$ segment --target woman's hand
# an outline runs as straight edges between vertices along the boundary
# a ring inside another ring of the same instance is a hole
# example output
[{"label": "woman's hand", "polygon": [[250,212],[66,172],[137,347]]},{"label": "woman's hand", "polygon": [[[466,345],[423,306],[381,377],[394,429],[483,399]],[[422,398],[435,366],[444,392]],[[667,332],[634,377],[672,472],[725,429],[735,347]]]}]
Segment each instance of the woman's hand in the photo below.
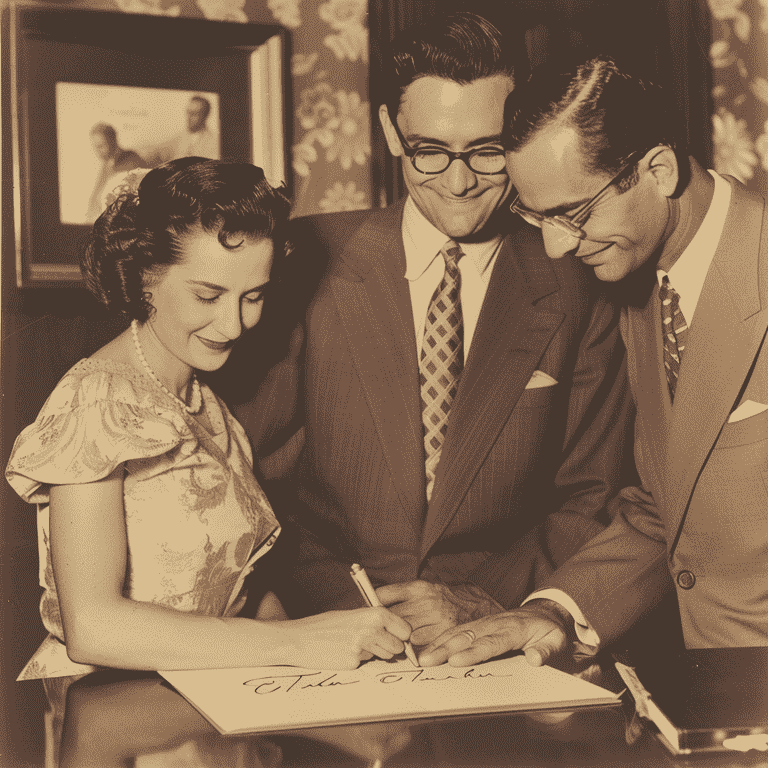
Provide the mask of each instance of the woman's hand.
[{"label": "woman's hand", "polygon": [[354,669],[363,661],[375,657],[388,659],[404,651],[404,642],[410,638],[411,628],[407,622],[382,606],[343,611],[333,611],[281,624],[290,635],[285,639],[291,650],[286,649],[292,664],[307,668],[334,669]]}]

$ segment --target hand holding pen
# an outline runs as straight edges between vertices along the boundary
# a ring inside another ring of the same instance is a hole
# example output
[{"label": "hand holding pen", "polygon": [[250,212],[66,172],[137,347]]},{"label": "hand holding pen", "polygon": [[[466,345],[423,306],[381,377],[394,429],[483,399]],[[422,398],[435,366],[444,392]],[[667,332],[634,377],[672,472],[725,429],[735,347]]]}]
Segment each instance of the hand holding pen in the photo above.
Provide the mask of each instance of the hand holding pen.
[{"label": "hand holding pen", "polygon": [[[383,607],[377,596],[375,591],[363,567],[358,564],[353,564],[350,570],[350,574],[355,582],[364,599],[370,607]],[[417,668],[419,664],[411,643],[408,641],[404,641],[405,653],[408,659]]]}]

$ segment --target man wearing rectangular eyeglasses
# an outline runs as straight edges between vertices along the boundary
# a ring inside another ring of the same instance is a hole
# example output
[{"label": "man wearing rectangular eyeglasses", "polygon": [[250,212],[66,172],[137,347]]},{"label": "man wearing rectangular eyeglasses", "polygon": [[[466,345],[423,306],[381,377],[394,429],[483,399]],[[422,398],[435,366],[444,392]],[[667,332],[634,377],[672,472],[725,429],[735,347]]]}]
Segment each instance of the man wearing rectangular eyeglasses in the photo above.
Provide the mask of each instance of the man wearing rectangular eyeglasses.
[{"label": "man wearing rectangular eyeglasses", "polygon": [[523,608],[471,623],[439,637],[420,657],[421,664],[471,664],[513,648],[522,648],[533,664],[562,658],[570,634],[594,649],[616,642],[665,596],[675,593],[686,647],[768,646],[768,355],[765,344],[768,322],[768,216],[764,199],[732,178],[706,171],[684,151],[675,116],[661,90],[622,70],[609,57],[598,57],[569,72],[543,68],[508,100],[504,138],[510,175],[519,193],[511,208],[540,229],[550,258],[588,264],[602,281],[620,282],[627,299],[620,326],[627,347],[629,377],[638,412],[634,451],[641,484],[624,489],[612,503],[613,523],[554,574]]},{"label": "man wearing rectangular eyeglasses", "polygon": [[[408,31],[394,43],[389,99],[378,110],[390,151],[401,159],[408,196],[388,209],[320,215],[293,223],[298,257],[326,254],[330,264],[307,310],[303,385],[300,394],[305,444],[292,478],[291,517],[298,539],[298,565],[292,574],[300,613],[356,605],[360,599],[349,573],[350,562],[362,563],[375,584],[381,601],[412,624],[412,642],[421,646],[455,624],[518,604],[544,576],[599,529],[605,502],[617,489],[631,430],[624,361],[615,314],[589,271],[571,262],[550,263],[543,249],[540,232],[508,213],[510,186],[501,139],[504,100],[514,85],[512,45],[487,20],[465,11]],[[237,411],[248,429],[249,414]]]}]

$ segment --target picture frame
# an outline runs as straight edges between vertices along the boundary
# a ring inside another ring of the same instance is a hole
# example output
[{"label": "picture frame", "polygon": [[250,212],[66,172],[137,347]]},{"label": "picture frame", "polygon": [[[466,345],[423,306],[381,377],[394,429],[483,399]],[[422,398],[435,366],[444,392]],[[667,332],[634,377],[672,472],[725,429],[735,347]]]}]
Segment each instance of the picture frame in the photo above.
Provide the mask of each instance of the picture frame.
[{"label": "picture frame", "polygon": [[271,184],[285,183],[289,195],[292,187],[287,160],[290,124],[288,113],[289,40],[283,27],[101,11],[17,5],[11,8],[11,91],[14,179],[14,215],[17,286],[24,288],[82,285],[79,260],[85,238],[115,180],[134,168],[155,166],[174,157],[193,154],[260,165]]}]

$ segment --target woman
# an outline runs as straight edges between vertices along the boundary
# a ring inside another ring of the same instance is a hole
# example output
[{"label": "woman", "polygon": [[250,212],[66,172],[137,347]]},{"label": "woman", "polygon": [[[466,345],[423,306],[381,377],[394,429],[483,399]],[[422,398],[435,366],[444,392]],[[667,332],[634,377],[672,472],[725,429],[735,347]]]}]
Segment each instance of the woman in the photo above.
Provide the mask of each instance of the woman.
[{"label": "woman", "polygon": [[235,616],[245,601],[243,579],[274,542],[280,527],[252,472],[252,456],[244,432],[215,394],[197,379],[195,370],[212,371],[223,365],[240,334],[258,323],[268,292],[273,259],[283,256],[289,204],[281,192],[270,187],[258,167],[185,157],[146,173],[137,190],[121,194],[97,220],[82,265],[87,286],[109,309],[129,315],[131,328],[70,370],[55,388],[36,420],[17,439],[5,476],[24,500],[37,504],[42,587],[41,614],[49,634],[19,679],[82,674],[99,666],[132,669],[185,669],[286,664],[326,668],[351,668],[372,655],[388,658],[402,651],[411,627],[386,609],[359,609],[286,622],[275,597],[268,594],[254,620]]}]

